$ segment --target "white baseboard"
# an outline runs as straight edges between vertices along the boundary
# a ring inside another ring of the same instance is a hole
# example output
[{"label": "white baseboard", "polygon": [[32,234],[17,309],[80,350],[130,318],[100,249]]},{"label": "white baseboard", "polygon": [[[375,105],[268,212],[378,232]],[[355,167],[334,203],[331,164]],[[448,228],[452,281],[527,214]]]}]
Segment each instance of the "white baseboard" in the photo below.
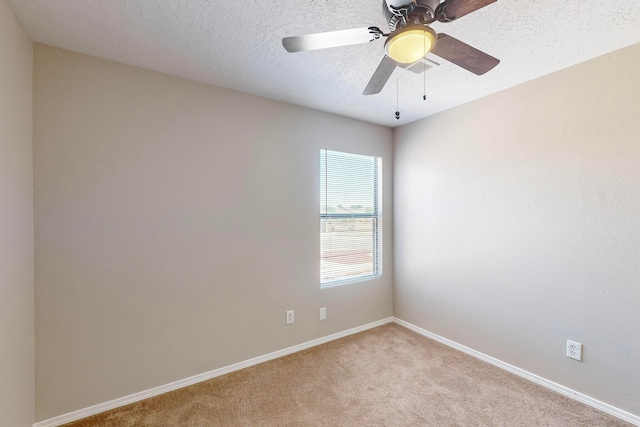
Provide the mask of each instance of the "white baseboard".
[{"label": "white baseboard", "polygon": [[640,417],[632,414],[566,387],[499,360],[423,329],[400,319],[391,317],[314,340],[261,356],[181,380],[79,410],[34,423],[32,427],[55,427],[149,398],[204,381],[242,369],[284,356],[350,335],[393,322],[417,333],[472,356],[571,398],[635,425],[640,426]]},{"label": "white baseboard", "polygon": [[113,409],[185,387],[255,365],[294,353],[360,332],[393,322],[395,318],[391,317],[317,339],[231,365],[167,384],[82,409],[34,423],[32,427],[56,427]]},{"label": "white baseboard", "polygon": [[430,332],[412,324],[397,318],[393,318],[395,323],[429,338],[479,359],[507,371],[538,384],[573,399],[635,425],[640,427],[640,416],[635,415],[561,385],[519,368],[453,341]]}]

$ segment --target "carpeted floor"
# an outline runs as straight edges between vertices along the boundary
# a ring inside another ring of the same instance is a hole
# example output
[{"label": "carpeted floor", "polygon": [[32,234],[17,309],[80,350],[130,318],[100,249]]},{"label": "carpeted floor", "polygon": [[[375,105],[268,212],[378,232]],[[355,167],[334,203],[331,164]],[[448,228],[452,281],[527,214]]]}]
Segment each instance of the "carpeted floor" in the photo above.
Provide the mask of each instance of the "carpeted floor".
[{"label": "carpeted floor", "polygon": [[380,327],[159,396],[66,425],[67,427],[110,426],[225,426],[386,426],[559,426],[632,426],[627,423],[570,399],[394,324],[388,324]]}]

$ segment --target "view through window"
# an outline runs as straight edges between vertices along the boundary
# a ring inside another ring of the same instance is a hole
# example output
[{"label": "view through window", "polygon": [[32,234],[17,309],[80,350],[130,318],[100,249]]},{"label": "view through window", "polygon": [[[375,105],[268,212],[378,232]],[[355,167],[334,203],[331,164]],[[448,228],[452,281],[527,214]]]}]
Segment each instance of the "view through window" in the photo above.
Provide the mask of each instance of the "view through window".
[{"label": "view through window", "polygon": [[358,280],[375,277],[381,274],[380,262],[381,242],[381,158],[333,151],[322,149],[320,167],[320,188],[321,286],[326,287],[341,284],[347,281]]}]

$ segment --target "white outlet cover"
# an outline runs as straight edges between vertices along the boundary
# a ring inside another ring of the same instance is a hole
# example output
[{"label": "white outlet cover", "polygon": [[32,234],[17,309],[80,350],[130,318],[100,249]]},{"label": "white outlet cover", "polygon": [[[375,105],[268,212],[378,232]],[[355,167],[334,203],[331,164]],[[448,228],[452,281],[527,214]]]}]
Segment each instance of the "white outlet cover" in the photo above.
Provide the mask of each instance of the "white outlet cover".
[{"label": "white outlet cover", "polygon": [[290,324],[294,323],[294,310],[288,310],[286,313],[286,324]]},{"label": "white outlet cover", "polygon": [[326,307],[323,307],[319,309],[319,320],[326,320]]},{"label": "white outlet cover", "polygon": [[582,361],[582,344],[574,341],[568,340],[567,339],[566,352],[566,356],[573,359],[580,361]]}]

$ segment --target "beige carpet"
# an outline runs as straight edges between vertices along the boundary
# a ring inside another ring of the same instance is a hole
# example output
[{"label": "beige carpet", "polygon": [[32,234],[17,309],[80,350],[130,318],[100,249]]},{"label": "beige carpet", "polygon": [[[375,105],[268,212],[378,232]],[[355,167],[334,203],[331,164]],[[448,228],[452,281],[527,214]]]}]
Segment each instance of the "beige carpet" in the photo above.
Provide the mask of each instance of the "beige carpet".
[{"label": "beige carpet", "polygon": [[627,423],[572,400],[396,325],[383,326],[153,398],[69,424],[66,427],[109,426],[430,426],[632,426]]}]

